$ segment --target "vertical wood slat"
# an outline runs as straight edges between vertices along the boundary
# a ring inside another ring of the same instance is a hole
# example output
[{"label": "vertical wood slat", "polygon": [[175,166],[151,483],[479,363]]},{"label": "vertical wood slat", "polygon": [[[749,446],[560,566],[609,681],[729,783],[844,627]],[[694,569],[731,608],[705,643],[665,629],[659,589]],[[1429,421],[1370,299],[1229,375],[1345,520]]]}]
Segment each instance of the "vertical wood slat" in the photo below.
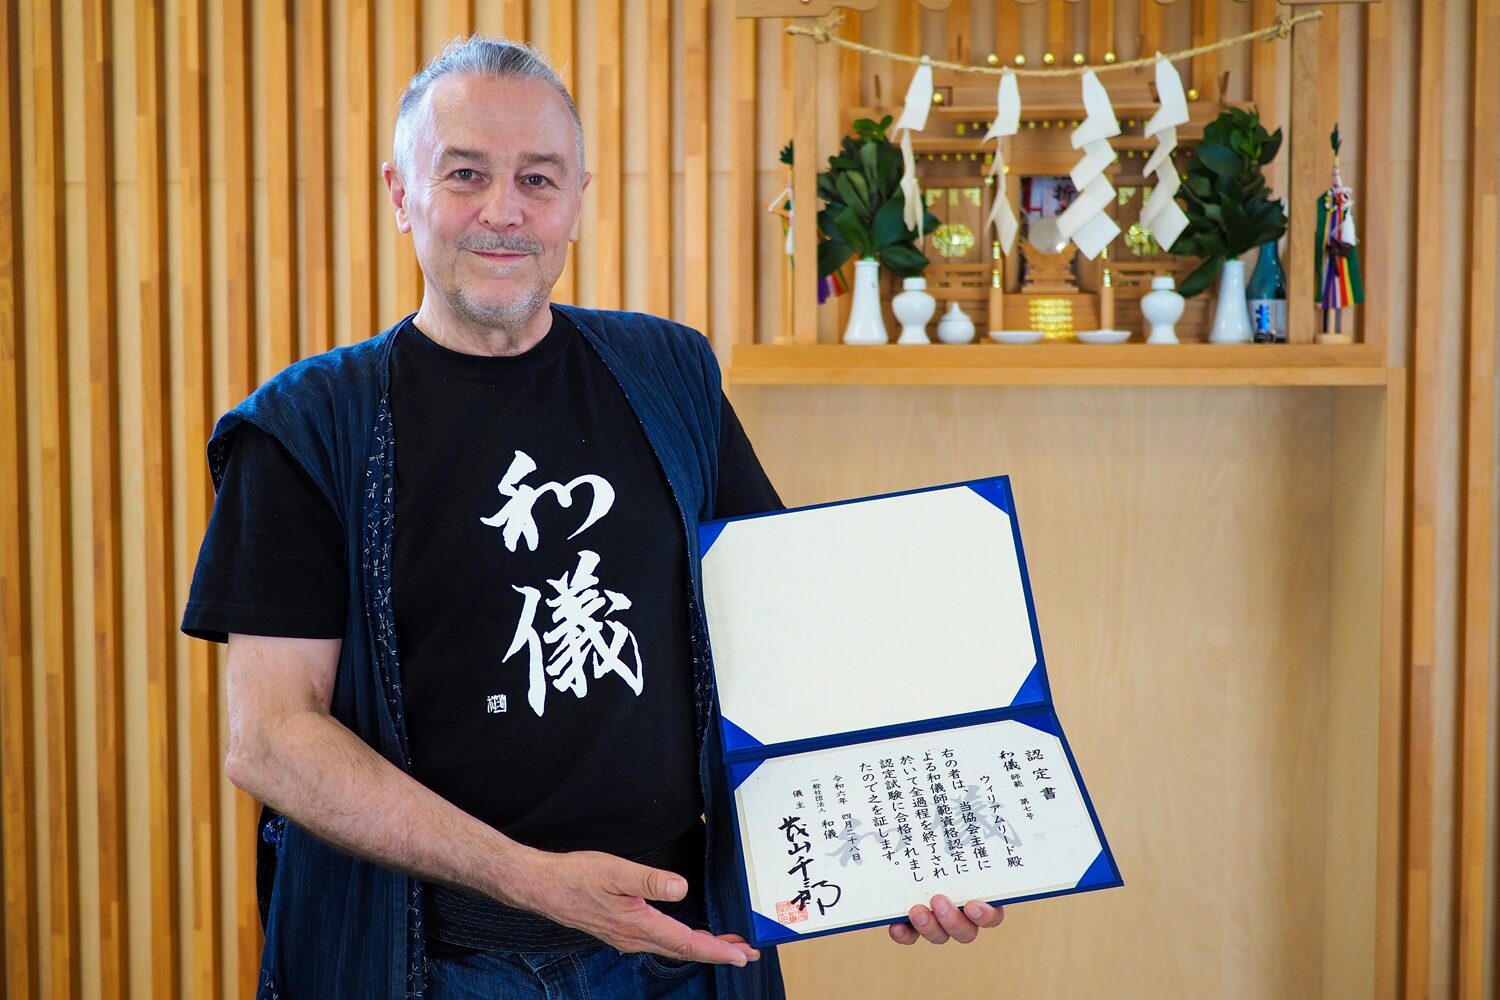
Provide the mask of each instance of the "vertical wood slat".
[{"label": "vertical wood slat", "polygon": [[1468,77],[1472,128],[1469,148],[1470,172],[1469,265],[1467,418],[1464,478],[1461,642],[1457,974],[1455,995],[1462,1000],[1477,1000],[1494,995],[1495,982],[1486,982],[1486,952],[1493,943],[1496,915],[1490,910],[1488,894],[1496,874],[1487,838],[1491,788],[1495,778],[1489,749],[1494,723],[1491,711],[1490,669],[1496,641],[1491,613],[1494,495],[1492,480],[1495,446],[1495,355],[1497,295],[1493,255],[1500,242],[1500,96],[1494,84],[1500,40],[1500,0],[1476,0],[1471,45],[1473,63]]},{"label": "vertical wood slat", "polygon": [[[1218,0],[1191,0],[1190,13],[1192,43],[1194,47],[1212,43],[1219,39]],[[1191,84],[1198,89],[1203,100],[1216,103],[1219,98],[1219,85],[1218,81],[1220,61],[1219,54],[1210,52],[1193,58],[1190,73]]]},{"label": "vertical wood slat", "polygon": [[1445,0],[1430,0],[1419,7],[1417,147],[1430,152],[1416,160],[1416,246],[1425,248],[1414,260],[1414,317],[1408,371],[1410,387],[1410,590],[1408,761],[1404,935],[1404,992],[1409,998],[1428,995],[1435,957],[1432,922],[1435,850],[1434,807],[1439,734],[1437,730],[1437,638],[1439,498],[1440,351],[1445,233],[1441,220],[1442,162],[1436,154],[1442,143]]},{"label": "vertical wood slat", "polygon": [[[974,62],[975,48],[968,0],[952,0],[945,14],[947,34],[946,58],[965,64]],[[852,11],[848,18],[848,36],[857,38],[860,14]],[[858,72],[858,57],[845,60]],[[851,52],[845,51],[844,56],[856,56]]]},{"label": "vertical wood slat", "polygon": [[997,53],[1002,63],[1014,65],[1014,57],[1025,52],[1026,47],[1022,38],[1020,5],[1013,0],[996,0],[997,7],[996,22]]},{"label": "vertical wood slat", "polygon": [[708,13],[706,0],[684,0],[683,14],[682,125],[683,190],[682,247],[689,252],[683,271],[683,312],[679,319],[694,329],[709,333],[708,288],[709,275],[708,258],[715,250],[715,240],[710,238],[708,171],[709,122],[708,117]]},{"label": "vertical wood slat", "polygon": [[[817,123],[816,100],[801,100],[791,107],[794,158],[793,168],[794,256],[791,274],[792,326],[795,343],[810,344],[817,342],[818,326],[816,290],[817,278],[816,257],[817,235],[816,221]],[[817,43],[809,35],[796,35],[791,38],[791,93],[805,95],[815,93],[817,85]],[[813,27],[814,19],[800,18],[795,22],[804,27]]]},{"label": "vertical wood slat", "polygon": [[[117,332],[117,276],[114,252],[91,257],[87,278],[87,322],[90,356],[90,413],[94,627],[96,759],[98,780],[99,952],[101,994],[112,997],[124,996],[129,978],[126,858],[125,680],[120,471],[117,457],[119,412]],[[83,8],[84,130],[96,145],[85,164],[85,196],[91,212],[90,236],[99,247],[116,246],[115,129],[113,110],[113,52],[111,4],[106,0],[87,0]]]},{"label": "vertical wood slat", "polygon": [[291,364],[299,357],[298,258],[296,232],[297,186],[295,156],[295,126],[298,116],[293,92],[294,82],[293,32],[291,4],[267,3],[257,6],[261,61],[258,91],[262,112],[267,200],[268,272],[265,277],[269,292],[269,313],[263,334],[269,344],[261,379],[267,378]]},{"label": "vertical wood slat", "polygon": [[595,0],[594,9],[596,50],[591,69],[594,79],[595,106],[584,113],[595,117],[597,150],[591,191],[595,200],[596,229],[587,238],[591,240],[594,263],[594,298],[588,305],[599,308],[619,308],[622,296],[622,261],[620,245],[623,236],[621,199],[622,179],[620,168],[622,61],[620,38],[620,0]]},{"label": "vertical wood slat", "polygon": [[[417,72],[423,60],[421,45],[422,0],[395,0],[393,22],[387,29],[394,45],[393,64],[388,71],[396,82],[398,98],[407,81]],[[423,293],[422,278],[409,236],[401,236],[396,241],[396,315],[403,315],[416,311],[420,305]],[[393,104],[388,121],[393,124],[395,112]]]},{"label": "vertical wood slat", "polygon": [[1088,50],[1086,56],[1090,64],[1098,65],[1104,63],[1106,54],[1114,51],[1115,7],[1114,0],[1088,0],[1089,34]]},{"label": "vertical wood slat", "polygon": [[1067,64],[1073,50],[1071,42],[1071,9],[1066,0],[1046,0],[1047,5],[1046,18],[1046,52],[1051,53],[1056,59],[1056,65],[1061,66]]},{"label": "vertical wood slat", "polygon": [[442,0],[444,7],[442,11],[443,35],[439,41],[440,45],[446,44],[455,37],[466,37],[473,31],[474,17],[473,0]]},{"label": "vertical wood slat", "polygon": [[[238,402],[248,396],[260,380],[255,359],[255,207],[251,184],[226,184],[223,194],[223,273],[225,277],[225,346],[230,400]],[[222,76],[223,114],[219,126],[223,136],[223,167],[226,177],[255,177],[255,163],[252,155],[251,86],[251,6],[244,0],[223,0],[223,30],[216,62]],[[255,830],[258,808],[251,796],[239,791],[233,794],[234,868],[234,968],[241,998],[254,997],[260,966],[261,944],[260,912],[255,901]]]},{"label": "vertical wood slat", "polygon": [[528,11],[525,0],[501,0],[504,37],[516,40],[523,40],[530,38]]},{"label": "vertical wood slat", "polygon": [[375,131],[375,52],[371,0],[350,0],[347,15],[348,77],[349,112],[346,121],[348,151],[348,162],[346,226],[349,256],[349,335],[354,342],[374,334],[378,328],[377,263],[375,252],[375,223],[378,216],[376,166],[384,157],[378,149]]},{"label": "vertical wood slat", "polygon": [[[1396,276],[1397,229],[1390,200],[1393,187],[1389,166],[1396,146],[1395,127],[1367,128],[1363,131],[1365,169],[1362,262],[1366,267],[1367,286],[1365,327],[1369,341],[1385,337],[1385,328],[1393,319],[1389,305]],[[1387,515],[1382,608],[1382,672],[1380,732],[1402,733],[1407,712],[1404,701],[1405,593],[1404,525]],[[1400,823],[1382,824],[1378,845],[1374,950],[1377,1000],[1396,1000],[1401,979],[1404,890],[1403,832]],[[1387,511],[1405,509],[1406,459],[1405,373],[1392,378],[1387,400],[1388,442],[1386,462]],[[1404,816],[1404,748],[1395,740],[1383,740],[1379,760],[1380,815],[1394,817]],[[1372,66],[1388,66],[1393,55],[1389,4],[1374,4],[1367,6],[1366,63]],[[1372,73],[1366,76],[1365,122],[1381,122],[1390,112],[1393,73]],[[1262,70],[1273,65],[1261,52],[1281,47],[1261,43],[1256,48],[1252,85],[1257,96],[1262,92]],[[1264,87],[1274,96],[1274,84],[1269,82]]]},{"label": "vertical wood slat", "polygon": [[171,1000],[179,995],[180,928],[177,893],[177,825],[175,601],[172,592],[173,542],[171,529],[170,423],[169,390],[170,381],[164,152],[165,126],[161,6],[154,0],[144,0],[136,5],[137,185],[137,260],[140,277],[142,412],[145,537],[145,584],[147,680],[147,734],[150,792],[150,847],[152,991],[155,997]]},{"label": "vertical wood slat", "polygon": [[1138,53],[1141,57],[1152,55],[1163,47],[1163,10],[1159,0],[1139,0],[1139,12]]},{"label": "vertical wood slat", "polygon": [[[247,396],[258,383],[256,348],[257,309],[255,291],[257,283],[252,185],[229,183],[224,191],[225,303],[225,344],[229,400],[237,402]],[[254,177],[252,148],[251,9],[246,0],[224,0],[222,33],[216,59],[222,78],[223,105],[216,134],[221,137],[226,177]],[[234,914],[234,965],[239,997],[253,997],[257,983],[261,940],[256,893],[255,867],[258,805],[247,795],[236,790],[232,797]],[[221,731],[227,729],[227,719],[220,714]]]},{"label": "vertical wood slat", "polygon": [[[1331,135],[1339,120],[1340,105],[1339,38],[1340,6],[1328,5],[1323,10],[1324,18],[1317,25],[1320,38],[1335,40],[1332,44],[1324,44],[1317,60],[1317,74],[1315,85],[1317,115],[1314,133],[1309,137],[1312,148],[1313,190],[1318,193],[1332,183],[1332,156]],[[1354,333],[1360,317],[1360,309],[1344,310],[1339,322],[1343,333]],[[1311,202],[1299,203],[1305,219],[1314,219],[1311,207]],[[1315,310],[1314,318],[1320,332],[1323,318],[1320,311]],[[1312,277],[1315,285],[1318,277],[1315,270]],[[1346,143],[1348,133],[1346,129],[1343,133]]]},{"label": "vertical wood slat", "polygon": [[[1364,235],[1360,249],[1366,279],[1362,329],[1367,343],[1388,343],[1387,329],[1394,320],[1390,311],[1393,257],[1400,244],[1393,221],[1393,181],[1389,167],[1396,146],[1395,129],[1389,124],[1394,72],[1366,72],[1363,100],[1363,174],[1358,188],[1362,194],[1356,218]],[[1367,67],[1388,67],[1393,56],[1390,7],[1384,4],[1370,4],[1362,10],[1366,28],[1364,58]],[[1387,363],[1392,363],[1388,345]]]},{"label": "vertical wood slat", "polygon": [[2,920],[6,959],[0,993],[14,998],[31,998],[39,989],[35,843],[30,610],[30,561],[26,541],[30,513],[25,415],[28,411],[24,339],[26,313],[22,269],[23,230],[21,213],[20,40],[16,6],[0,4],[0,27],[7,57],[0,69],[0,125],[4,126],[5,155],[0,157],[0,793],[0,850],[3,854],[4,911]]},{"label": "vertical wood slat", "polygon": [[1314,227],[1305,224],[1318,192],[1316,140],[1318,118],[1317,63],[1319,56],[1319,22],[1300,23],[1293,29],[1291,42],[1292,102],[1289,136],[1290,156],[1289,212],[1304,221],[1290,226],[1287,242],[1288,342],[1309,344],[1314,340],[1316,318],[1313,301],[1314,289]]},{"label": "vertical wood slat", "polygon": [[[575,62],[574,7],[572,3],[552,4],[542,0],[533,0],[526,17],[528,35],[548,56],[559,77],[576,100],[578,95]],[[577,249],[575,244],[569,250],[563,271],[553,289],[553,300],[566,303],[575,302],[578,259]],[[586,150],[586,167],[598,156],[598,149]],[[591,191],[585,196],[586,200],[596,196],[597,192]]]},{"label": "vertical wood slat", "polygon": [[[179,213],[182,361],[182,456],[185,463],[185,537],[200,539],[207,525],[214,493],[202,462],[214,416],[211,360],[212,340],[208,296],[213,252],[208,234],[208,196],[206,38],[202,7],[184,3],[177,8],[178,81],[177,86]],[[188,645],[186,688],[188,692],[189,790],[191,869],[191,958],[185,990],[190,996],[209,996],[218,991],[221,948],[218,797],[219,793],[217,654],[207,643],[195,642]],[[191,546],[181,556],[192,559]]]},{"label": "vertical wood slat", "polygon": [[297,263],[305,298],[300,353],[304,357],[324,352],[333,346],[333,275],[330,147],[330,120],[328,62],[328,0],[300,0],[296,5],[296,121],[298,125],[297,159],[297,185],[302,208],[304,253]]},{"label": "vertical wood slat", "polygon": [[42,602],[40,645],[45,689],[48,866],[50,915],[47,931],[49,994],[61,998],[80,996],[79,888],[77,870],[77,766],[74,739],[74,669],[71,501],[67,282],[63,161],[61,35],[60,12],[46,2],[31,5],[31,154],[35,247],[28,250],[36,285],[27,294],[27,340],[36,352],[37,405],[28,416],[38,429],[41,512],[41,547],[35,596]]},{"label": "vertical wood slat", "polygon": [[730,256],[728,272],[731,276],[729,313],[736,325],[732,341],[737,344],[755,343],[758,319],[754,244],[757,235],[758,203],[756,183],[756,147],[755,134],[756,108],[759,98],[756,85],[757,36],[754,21],[738,20],[734,25],[734,68],[731,140],[733,144],[731,176],[731,229],[726,249]]},{"label": "vertical wood slat", "polygon": [[[648,53],[646,107],[647,223],[649,230],[646,236],[653,266],[647,266],[647,301],[649,310],[659,315],[670,315],[672,304],[672,269],[669,265],[673,248],[672,187],[670,180],[672,171],[671,18],[670,0],[647,0],[648,33],[645,47]],[[595,162],[609,153],[601,149],[592,152]]]}]

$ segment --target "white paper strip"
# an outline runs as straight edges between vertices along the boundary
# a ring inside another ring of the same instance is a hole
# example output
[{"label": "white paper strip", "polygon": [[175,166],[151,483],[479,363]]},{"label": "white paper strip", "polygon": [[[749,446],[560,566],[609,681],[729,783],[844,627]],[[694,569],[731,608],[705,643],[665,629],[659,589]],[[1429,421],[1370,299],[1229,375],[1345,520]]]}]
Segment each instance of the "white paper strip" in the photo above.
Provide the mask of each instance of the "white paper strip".
[{"label": "white paper strip", "polygon": [[1166,129],[1187,123],[1190,117],[1180,75],[1173,64],[1158,52],[1155,69],[1156,77],[1156,86],[1160,107],[1148,122],[1144,130],[1144,136],[1149,138]]},{"label": "white paper strip", "polygon": [[1086,155],[1073,167],[1070,176],[1075,189],[1082,190],[1114,162],[1116,154],[1107,140],[1101,140],[1084,147]]},{"label": "white paper strip", "polygon": [[997,90],[997,112],[983,140],[997,139],[997,143],[991,167],[992,181],[992,206],[986,226],[992,226],[1003,253],[1008,256],[1012,252],[1019,229],[1019,223],[1008,197],[1008,180],[1003,159],[1003,139],[1019,132],[1021,106],[1018,87],[1014,73],[1008,69],[1002,73]]},{"label": "white paper strip", "polygon": [[1073,242],[1088,259],[1093,260],[1121,233],[1120,228],[1108,214],[1102,212],[1095,215],[1072,235]]},{"label": "white paper strip", "polygon": [[1176,241],[1188,224],[1188,218],[1175,201],[1161,211],[1148,227],[1159,245],[1164,249],[1169,249]]},{"label": "white paper strip", "polygon": [[894,127],[896,131],[907,129],[915,131],[924,130],[931,107],[934,89],[931,66],[925,55],[922,63],[916,70],[906,96],[902,113]]},{"label": "white paper strip", "polygon": [[923,223],[925,216],[919,184],[916,174],[915,162],[911,144],[911,132],[907,130],[902,132],[901,145],[904,166],[904,170],[900,185],[904,198],[904,221],[908,229],[916,231],[919,242],[923,235]]},{"label": "white paper strip", "polygon": [[1015,74],[1008,69],[1002,73],[997,90],[997,113],[982,141],[1016,134],[1019,130],[1021,104]]},{"label": "white paper strip", "polygon": [[928,57],[923,56],[921,64],[915,72],[907,93],[902,113],[892,132],[900,132],[904,171],[900,183],[904,198],[903,219],[908,229],[915,231],[919,242],[924,237],[923,224],[925,215],[911,142],[911,133],[925,128],[932,101],[933,92],[932,69]]},{"label": "white paper strip", "polygon": [[1190,116],[1180,76],[1172,63],[1158,55],[1155,67],[1157,92],[1160,106],[1147,124],[1143,134],[1156,137],[1158,144],[1144,167],[1143,173],[1156,178],[1155,188],[1143,207],[1140,216],[1140,224],[1148,228],[1162,250],[1169,250],[1188,224],[1187,217],[1174,199],[1181,186],[1180,178],[1171,160],[1171,155],[1177,144],[1176,126],[1187,123]]},{"label": "white paper strip", "polygon": [[1120,135],[1121,131],[1118,120],[1114,113],[1107,92],[1092,70],[1087,70],[1082,77],[1082,92],[1086,118],[1072,134],[1072,146],[1077,150],[1089,144]]},{"label": "white paper strip", "polygon": [[1139,217],[1141,224],[1149,228],[1153,225],[1157,215],[1169,205],[1175,204],[1174,198],[1180,187],[1180,178],[1172,166],[1168,163],[1165,168],[1157,173],[1158,182],[1151,194],[1144,204]]},{"label": "white paper strip", "polygon": [[1156,172],[1163,163],[1170,163],[1170,157],[1177,145],[1176,128],[1172,127],[1164,130],[1158,134],[1158,145],[1151,155],[1142,170],[1143,174],[1151,174]]},{"label": "white paper strip", "polygon": [[1069,239],[1094,217],[1104,211],[1112,202],[1116,191],[1105,176],[1100,175],[1084,189],[1068,208],[1058,218],[1059,232],[1064,239]]}]

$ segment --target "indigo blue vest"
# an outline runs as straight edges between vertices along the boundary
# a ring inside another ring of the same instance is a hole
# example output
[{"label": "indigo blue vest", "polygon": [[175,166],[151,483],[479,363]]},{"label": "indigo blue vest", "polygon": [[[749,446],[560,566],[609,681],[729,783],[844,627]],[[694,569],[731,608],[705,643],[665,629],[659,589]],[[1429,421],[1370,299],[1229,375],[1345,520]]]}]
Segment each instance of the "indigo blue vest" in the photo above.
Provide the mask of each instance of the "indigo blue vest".
[{"label": "indigo blue vest", "polygon": [[[344,525],[349,570],[348,617],[331,707],[332,715],[393,763],[410,773],[392,595],[396,446],[389,396],[391,355],[396,326],[369,340],[303,360],[273,378],[218,422],[208,447],[209,468],[217,491],[238,424],[247,420],[279,439],[329,499]],[[697,525],[714,514],[720,420],[720,371],[704,337],[685,327],[646,315],[559,307],[582,333],[623,389],[664,471],[681,514],[691,569],[692,592],[683,596],[690,608],[701,787],[709,825],[704,885],[711,930],[749,936],[749,921],[740,896],[703,612]],[[260,877],[265,934],[258,998],[417,998],[423,996],[424,953],[421,898],[417,880],[337,851],[291,823],[273,818],[263,823]],[[744,968],[717,967],[720,1000],[770,1000],[784,996],[776,954],[763,948],[761,960]]]}]

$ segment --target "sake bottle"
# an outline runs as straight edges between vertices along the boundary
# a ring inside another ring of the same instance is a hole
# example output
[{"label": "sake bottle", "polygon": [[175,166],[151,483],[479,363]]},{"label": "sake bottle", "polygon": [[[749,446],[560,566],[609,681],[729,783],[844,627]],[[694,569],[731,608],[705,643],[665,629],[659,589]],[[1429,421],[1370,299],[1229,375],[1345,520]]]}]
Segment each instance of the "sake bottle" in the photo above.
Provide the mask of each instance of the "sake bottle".
[{"label": "sake bottle", "polygon": [[1274,240],[1261,244],[1256,266],[1247,287],[1247,303],[1250,317],[1253,340],[1258,343],[1279,343],[1287,341],[1287,312],[1285,275],[1280,261],[1277,244]]}]

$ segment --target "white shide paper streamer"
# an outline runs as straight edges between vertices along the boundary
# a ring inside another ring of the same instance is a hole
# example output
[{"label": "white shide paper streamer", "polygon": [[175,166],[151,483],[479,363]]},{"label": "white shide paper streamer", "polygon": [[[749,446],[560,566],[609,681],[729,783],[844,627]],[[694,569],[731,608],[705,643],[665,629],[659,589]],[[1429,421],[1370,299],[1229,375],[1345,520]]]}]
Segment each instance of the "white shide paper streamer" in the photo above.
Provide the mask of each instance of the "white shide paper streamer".
[{"label": "white shide paper streamer", "polygon": [[1071,170],[1071,180],[1080,194],[1058,218],[1059,231],[1065,239],[1070,239],[1086,257],[1092,260],[1099,255],[1121,231],[1106,210],[1115,198],[1115,190],[1103,173],[1116,157],[1108,139],[1120,135],[1121,129],[1107,93],[1091,69],[1082,75],[1082,94],[1086,117],[1073,132],[1071,139],[1073,148],[1083,150],[1084,156]]},{"label": "white shide paper streamer", "polygon": [[911,142],[911,133],[924,130],[932,103],[933,89],[932,68],[928,57],[923,55],[921,64],[915,71],[905,99],[903,111],[893,130],[901,133],[900,141],[904,168],[900,186],[904,196],[904,220],[907,227],[916,232],[919,240],[924,236],[922,225],[925,215]]},{"label": "white shide paper streamer", "polygon": [[1154,190],[1143,206],[1139,219],[1140,225],[1148,229],[1163,250],[1169,250],[1188,225],[1187,216],[1174,199],[1182,183],[1170,157],[1177,144],[1176,126],[1188,123],[1190,117],[1181,78],[1173,64],[1159,53],[1155,67],[1157,92],[1160,105],[1145,127],[1144,134],[1147,138],[1155,137],[1158,144],[1147,161],[1143,174],[1156,176]]},{"label": "white shide paper streamer", "polygon": [[997,140],[991,171],[993,178],[992,207],[986,226],[992,226],[1003,253],[1009,256],[1013,249],[1019,227],[1018,220],[1008,197],[1008,180],[1003,159],[1003,138],[1017,134],[1019,130],[1021,104],[1015,74],[1007,69],[1001,76],[997,94],[997,113],[982,141]]}]

